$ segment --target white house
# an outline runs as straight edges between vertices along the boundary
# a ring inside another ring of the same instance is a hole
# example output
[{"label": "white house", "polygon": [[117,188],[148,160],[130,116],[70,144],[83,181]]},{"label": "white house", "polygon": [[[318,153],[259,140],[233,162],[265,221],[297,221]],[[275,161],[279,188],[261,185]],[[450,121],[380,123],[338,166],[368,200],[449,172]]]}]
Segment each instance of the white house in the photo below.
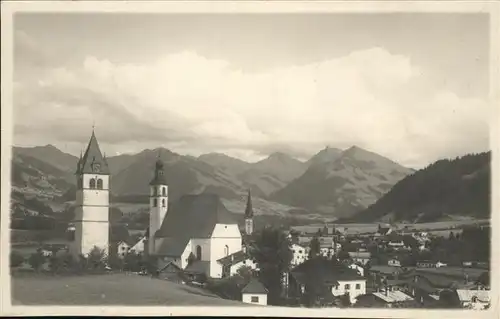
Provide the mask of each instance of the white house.
[{"label": "white house", "polygon": [[393,259],[388,260],[388,266],[392,266],[401,267],[401,263],[400,260],[399,260],[395,258],[391,258]]},{"label": "white house", "polygon": [[129,251],[132,252],[134,252],[138,254],[143,253],[145,249],[145,244],[147,237],[148,236],[143,236],[145,237],[140,238],[138,242],[131,247],[130,247]]},{"label": "white house", "polygon": [[262,305],[267,305],[267,297],[268,291],[259,281],[254,278],[252,278],[248,284],[242,289],[242,302],[251,304]]},{"label": "white house", "polygon": [[475,290],[457,289],[456,292],[463,308],[478,310],[484,309],[490,306],[491,302],[491,296],[489,290]]},{"label": "white house", "polygon": [[124,258],[127,254],[129,252],[130,246],[127,242],[123,241],[119,241],[117,244],[117,256],[120,258]]},{"label": "white house", "polygon": [[350,301],[353,305],[355,303],[358,296],[366,294],[366,279],[358,277],[346,277],[338,280],[338,285],[332,287],[332,294],[335,296],[339,296],[349,293]]},{"label": "white house", "polygon": [[300,245],[296,244],[292,244],[291,248],[293,255],[293,259],[292,257],[291,264],[292,266],[296,266],[302,263],[307,260],[308,256],[307,249],[304,247]]}]

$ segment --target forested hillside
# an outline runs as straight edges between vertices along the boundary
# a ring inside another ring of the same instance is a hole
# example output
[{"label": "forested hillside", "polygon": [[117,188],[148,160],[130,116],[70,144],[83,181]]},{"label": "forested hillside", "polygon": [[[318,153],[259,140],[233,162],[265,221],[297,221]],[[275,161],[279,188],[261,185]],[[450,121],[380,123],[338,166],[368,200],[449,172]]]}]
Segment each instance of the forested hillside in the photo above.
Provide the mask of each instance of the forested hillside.
[{"label": "forested hillside", "polygon": [[467,216],[479,218],[490,218],[490,198],[491,152],[477,154],[472,154],[451,160],[447,159],[440,160],[423,169],[416,172],[400,181],[384,196],[371,206],[355,215],[351,220],[357,222],[370,222],[379,220],[385,217],[395,221],[415,221],[422,222],[446,219],[450,216]]}]

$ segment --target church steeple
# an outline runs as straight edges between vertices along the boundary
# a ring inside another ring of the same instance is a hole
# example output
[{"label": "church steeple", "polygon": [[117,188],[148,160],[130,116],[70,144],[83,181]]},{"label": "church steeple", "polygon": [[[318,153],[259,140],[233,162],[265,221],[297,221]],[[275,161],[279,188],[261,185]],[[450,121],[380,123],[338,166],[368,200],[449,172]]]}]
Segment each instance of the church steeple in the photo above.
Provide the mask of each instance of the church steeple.
[{"label": "church steeple", "polygon": [[249,189],[248,191],[247,202],[245,212],[245,218],[253,218],[253,210],[252,206],[251,193]]},{"label": "church steeple", "polygon": [[154,176],[150,183],[151,186],[156,185],[167,185],[167,183],[166,178],[164,172],[164,165],[160,157],[161,157],[161,155],[159,151],[157,160],[155,164],[155,169]]},{"label": "church steeple", "polygon": [[75,174],[78,175],[79,175],[81,170],[82,156],[82,150],[80,153],[79,161],[78,159],[77,166]]},{"label": "church steeple", "polygon": [[248,194],[246,207],[245,212],[245,231],[246,235],[251,235],[253,232],[253,210],[252,205],[251,194],[250,190],[248,190]]},{"label": "church steeple", "polygon": [[109,175],[110,173],[108,165],[102,154],[96,137],[93,129],[91,138],[79,166],[80,174],[91,174],[96,173]]}]

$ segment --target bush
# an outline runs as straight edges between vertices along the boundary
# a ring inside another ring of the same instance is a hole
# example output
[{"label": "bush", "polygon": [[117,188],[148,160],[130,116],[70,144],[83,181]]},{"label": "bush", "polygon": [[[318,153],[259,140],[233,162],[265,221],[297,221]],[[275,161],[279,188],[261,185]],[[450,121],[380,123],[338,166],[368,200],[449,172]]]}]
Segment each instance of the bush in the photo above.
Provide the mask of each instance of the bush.
[{"label": "bush", "polygon": [[25,260],[23,256],[18,252],[14,250],[15,251],[11,251],[10,258],[10,267],[17,267],[21,265],[24,261]]},{"label": "bush", "polygon": [[45,258],[40,249],[36,252],[34,253],[30,256],[28,261],[32,268],[36,271],[38,271],[41,266],[45,263]]}]

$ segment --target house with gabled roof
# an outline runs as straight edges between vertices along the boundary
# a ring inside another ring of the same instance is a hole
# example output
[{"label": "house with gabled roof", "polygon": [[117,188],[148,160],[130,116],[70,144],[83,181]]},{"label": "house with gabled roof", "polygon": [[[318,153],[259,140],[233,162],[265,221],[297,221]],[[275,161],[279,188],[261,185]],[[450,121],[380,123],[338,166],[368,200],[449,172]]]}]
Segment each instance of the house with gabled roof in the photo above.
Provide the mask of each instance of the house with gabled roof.
[{"label": "house with gabled roof", "polygon": [[242,302],[246,303],[262,305],[267,305],[267,297],[268,291],[261,282],[254,278],[252,278],[248,284],[242,289]]},{"label": "house with gabled roof", "polygon": [[313,287],[331,292],[331,295],[336,297],[348,294],[350,299],[351,303],[355,303],[357,297],[366,293],[366,279],[359,275],[357,271],[335,260],[331,260],[323,258],[314,258],[308,260],[294,268],[290,273],[290,290],[292,295],[304,295],[309,288]]}]

